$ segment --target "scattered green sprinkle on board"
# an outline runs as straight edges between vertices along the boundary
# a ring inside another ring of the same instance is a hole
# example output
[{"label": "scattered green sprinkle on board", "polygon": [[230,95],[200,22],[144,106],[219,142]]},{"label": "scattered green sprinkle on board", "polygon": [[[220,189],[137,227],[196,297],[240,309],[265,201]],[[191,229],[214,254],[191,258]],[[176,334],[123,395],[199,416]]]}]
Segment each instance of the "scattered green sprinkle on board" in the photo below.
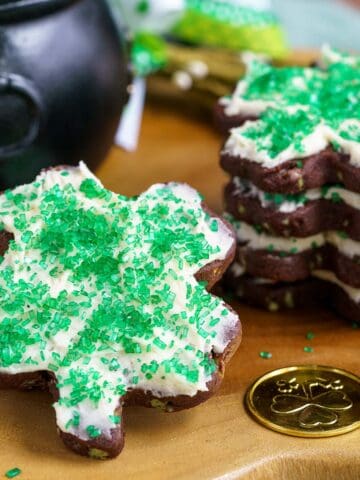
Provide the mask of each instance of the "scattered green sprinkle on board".
[{"label": "scattered green sprinkle on board", "polygon": [[309,346],[305,346],[303,350],[304,350],[304,352],[308,353],[312,353],[314,351],[313,347]]},{"label": "scattered green sprinkle on board", "polygon": [[272,358],[272,353],[267,351],[261,351],[260,353],[259,351],[259,356],[264,359],[268,359]]},{"label": "scattered green sprinkle on board", "polygon": [[306,339],[311,340],[313,340],[315,338],[315,334],[311,331],[308,331],[306,334]]},{"label": "scattered green sprinkle on board", "polygon": [[9,479],[12,479],[18,476],[22,473],[21,469],[20,469],[16,467],[9,470],[5,473],[5,477]]}]

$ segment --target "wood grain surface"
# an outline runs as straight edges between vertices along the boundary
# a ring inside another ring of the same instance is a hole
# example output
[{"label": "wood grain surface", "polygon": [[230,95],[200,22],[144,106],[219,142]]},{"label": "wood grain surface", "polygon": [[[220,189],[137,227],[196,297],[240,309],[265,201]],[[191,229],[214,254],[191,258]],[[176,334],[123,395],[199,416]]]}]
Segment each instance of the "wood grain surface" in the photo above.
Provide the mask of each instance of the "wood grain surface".
[{"label": "wood grain surface", "polygon": [[[284,314],[271,314],[237,304],[243,324],[244,336],[242,345],[228,367],[223,385],[218,394],[206,403],[192,410],[173,414],[139,408],[127,409],[125,413],[126,445],[120,457],[112,461],[100,462],[79,457],[66,449],[57,436],[50,395],[43,393],[29,393],[2,391],[0,397],[0,479],[9,468],[18,467],[22,469],[21,480],[113,480],[122,479],[151,480],[155,479],[280,480],[355,480],[360,478],[360,430],[342,436],[324,439],[304,439],[285,436],[268,430],[254,422],[245,411],[243,404],[244,394],[249,385],[260,375],[271,369],[297,364],[320,364],[340,367],[359,374],[360,330],[355,330],[345,321],[324,310],[310,311]],[[130,154],[115,148],[96,173],[108,188],[126,195],[137,194],[153,183],[174,180],[187,182],[201,191],[212,208],[221,212],[221,191],[226,178],[218,166],[218,155],[221,139],[212,129],[210,116],[196,111],[195,105],[185,105],[175,113],[167,104],[151,103],[147,105],[138,152]],[[261,350],[271,351],[273,356],[269,361],[258,357]],[[313,353],[305,353],[302,348],[310,343],[314,348]],[[316,337],[310,342],[304,337],[310,329]]]}]

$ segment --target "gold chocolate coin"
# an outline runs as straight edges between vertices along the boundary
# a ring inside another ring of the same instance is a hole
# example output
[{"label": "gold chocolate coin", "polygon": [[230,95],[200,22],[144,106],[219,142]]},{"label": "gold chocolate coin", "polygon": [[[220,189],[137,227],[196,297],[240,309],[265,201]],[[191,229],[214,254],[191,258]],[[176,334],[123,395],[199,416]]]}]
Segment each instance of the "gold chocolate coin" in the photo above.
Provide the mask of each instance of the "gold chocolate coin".
[{"label": "gold chocolate coin", "polygon": [[306,365],[283,368],[267,373],[257,380],[249,389],[246,396],[246,404],[249,411],[256,420],[268,428],[289,435],[304,437],[326,437],[344,434],[360,427],[360,378],[352,373],[340,369],[323,366]]}]

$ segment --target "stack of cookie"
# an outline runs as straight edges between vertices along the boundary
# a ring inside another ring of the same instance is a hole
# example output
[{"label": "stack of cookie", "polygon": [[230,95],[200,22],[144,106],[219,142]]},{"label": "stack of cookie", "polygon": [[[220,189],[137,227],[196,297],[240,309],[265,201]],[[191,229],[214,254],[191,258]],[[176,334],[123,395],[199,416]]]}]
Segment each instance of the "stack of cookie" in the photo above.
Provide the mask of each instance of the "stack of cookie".
[{"label": "stack of cookie", "polygon": [[233,95],[219,100],[216,113],[217,121],[224,129],[232,128],[221,155],[221,165],[232,177],[225,190],[226,215],[237,231],[238,243],[237,257],[228,274],[228,282],[237,295],[248,301],[275,311],[284,307],[294,307],[324,300],[332,304],[343,316],[360,323],[360,60],[325,48],[319,66],[312,68],[289,67],[277,68],[258,62],[252,62],[244,79],[240,81]]}]

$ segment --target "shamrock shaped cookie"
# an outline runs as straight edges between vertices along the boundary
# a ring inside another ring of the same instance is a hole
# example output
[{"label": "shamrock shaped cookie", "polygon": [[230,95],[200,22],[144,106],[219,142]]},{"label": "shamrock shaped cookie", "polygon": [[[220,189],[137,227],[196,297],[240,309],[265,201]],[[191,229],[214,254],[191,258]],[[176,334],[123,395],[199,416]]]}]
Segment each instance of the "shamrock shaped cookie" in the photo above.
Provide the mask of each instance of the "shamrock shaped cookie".
[{"label": "shamrock shaped cookie", "polygon": [[207,291],[219,280],[234,254],[234,239],[231,227],[206,209],[199,194],[185,184],[156,184],[137,198],[129,198],[110,192],[81,164],[77,167],[56,168],[41,173],[34,182],[3,193],[0,197],[0,219],[2,223],[0,277],[0,386],[21,388],[48,387],[54,394],[57,423],[61,436],[67,445],[80,454],[103,458],[116,456],[124,445],[122,405],[139,404],[171,411],[194,406],[209,397],[220,383],[225,363],[239,342],[240,326],[238,317],[224,302]]}]

